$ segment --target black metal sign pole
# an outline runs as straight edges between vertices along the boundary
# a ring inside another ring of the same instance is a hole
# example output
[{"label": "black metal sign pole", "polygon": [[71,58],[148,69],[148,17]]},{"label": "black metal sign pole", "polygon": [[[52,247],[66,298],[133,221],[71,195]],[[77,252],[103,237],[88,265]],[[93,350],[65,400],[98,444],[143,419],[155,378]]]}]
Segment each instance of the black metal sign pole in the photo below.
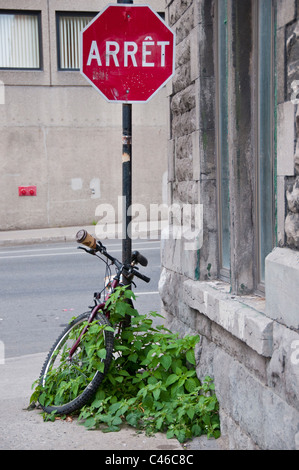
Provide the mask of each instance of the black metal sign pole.
[{"label": "black metal sign pole", "polygon": [[130,209],[132,202],[132,104],[123,104],[122,107],[123,142],[122,155],[122,168],[123,202],[123,230],[122,253],[123,263],[130,263],[131,261],[132,240],[130,227],[131,217]]},{"label": "black metal sign pole", "polygon": [[[123,144],[122,153],[122,181],[123,189],[122,187],[123,197],[123,230],[122,253],[122,263],[131,263],[132,243],[130,229],[131,223],[130,225],[131,220],[130,209],[132,202],[132,105],[125,103],[122,106],[122,146]],[[133,4],[133,0],[117,0],[117,4]],[[129,284],[128,280],[124,279],[125,283]]]}]

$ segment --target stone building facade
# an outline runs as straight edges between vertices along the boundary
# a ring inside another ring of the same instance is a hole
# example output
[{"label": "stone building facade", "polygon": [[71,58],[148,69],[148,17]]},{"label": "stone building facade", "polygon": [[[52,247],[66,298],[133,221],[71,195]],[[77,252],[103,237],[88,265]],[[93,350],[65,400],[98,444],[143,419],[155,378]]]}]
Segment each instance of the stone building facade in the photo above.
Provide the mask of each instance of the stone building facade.
[{"label": "stone building facade", "polygon": [[[159,287],[168,326],[181,333],[200,333],[197,352],[199,378],[208,375],[213,377],[220,406],[221,431],[229,449],[299,449],[299,167],[299,1],[291,0],[166,0],[167,21],[176,33],[176,75],[168,87],[169,107],[168,168],[168,203],[181,209],[170,214],[170,225],[163,235],[162,270]],[[192,208],[189,212],[189,230],[184,232],[185,208]],[[196,217],[197,207],[202,217]]]}]

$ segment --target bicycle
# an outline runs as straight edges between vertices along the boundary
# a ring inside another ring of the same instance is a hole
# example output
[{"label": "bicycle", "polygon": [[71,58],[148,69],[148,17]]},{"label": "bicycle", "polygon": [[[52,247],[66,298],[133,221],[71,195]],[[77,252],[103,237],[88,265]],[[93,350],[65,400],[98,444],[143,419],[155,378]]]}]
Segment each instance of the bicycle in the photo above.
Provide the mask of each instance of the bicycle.
[{"label": "bicycle", "polygon": [[[54,343],[48,354],[41,371],[39,381],[42,390],[48,386],[47,379],[53,392],[53,387],[65,386],[63,395],[60,388],[59,394],[55,395],[54,403],[43,403],[42,392],[38,400],[42,408],[46,413],[69,414],[80,409],[91,401],[108,370],[113,357],[114,331],[109,322],[109,313],[105,307],[107,301],[118,286],[124,285],[122,277],[124,277],[130,289],[134,276],[148,283],[151,279],[138,271],[137,263],[146,267],[149,261],[137,251],[133,251],[130,265],[124,264],[108,253],[106,247],[83,229],[76,233],[76,241],[84,246],[77,247],[105,262],[108,281],[100,293],[94,293],[94,306],[88,308],[92,309],[84,313],[71,320],[71,321]],[[97,325],[97,333],[99,337],[97,349],[92,351],[88,350],[88,334],[94,324]],[[114,264],[116,272],[115,276],[111,276],[111,268]],[[73,385],[78,382],[78,389]],[[104,294],[104,301],[101,300]]]}]

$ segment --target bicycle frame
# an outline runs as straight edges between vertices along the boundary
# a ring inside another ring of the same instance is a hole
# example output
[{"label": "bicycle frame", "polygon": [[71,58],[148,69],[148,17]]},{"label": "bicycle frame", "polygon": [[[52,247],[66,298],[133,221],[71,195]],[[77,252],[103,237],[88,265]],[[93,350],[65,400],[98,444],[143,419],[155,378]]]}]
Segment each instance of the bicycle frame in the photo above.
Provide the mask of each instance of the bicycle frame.
[{"label": "bicycle frame", "polygon": [[[134,267],[137,261],[145,267],[147,264],[147,260],[138,251],[134,252],[131,265],[125,265],[109,254],[103,244],[92,236],[88,234],[85,230],[80,230],[76,236],[77,242],[89,247],[89,249],[83,247],[79,247],[88,253],[95,255],[98,251],[115,265],[117,269],[117,273],[111,284],[111,292],[113,292],[120,283],[120,278],[124,269],[127,270],[127,275],[131,280],[134,275],[147,283],[151,279],[139,273]],[[109,320],[109,314],[105,310],[105,303],[112,294],[108,294],[103,302],[94,306],[92,310],[87,324],[70,350],[69,355],[70,362],[83,336],[86,332],[90,324],[94,319],[99,310],[103,310],[103,311]]]},{"label": "bicycle frame", "polygon": [[[55,374],[65,373],[69,369],[71,377],[81,371],[86,380],[80,386],[74,399],[72,394],[63,391],[63,397],[59,395],[57,402],[55,395],[55,382],[53,386],[54,396],[46,403],[40,403],[44,411],[48,413],[56,412],[60,414],[70,413],[80,408],[93,397],[107,372],[111,362],[113,360],[115,335],[119,334],[122,329],[129,325],[130,313],[124,315],[124,319],[115,320],[115,325],[111,329],[111,320],[114,320],[114,314],[109,305],[119,285],[130,288],[135,276],[145,282],[150,282],[150,278],[139,272],[137,265],[147,266],[147,259],[137,251],[132,252],[131,263],[124,263],[111,255],[101,241],[97,240],[83,229],[76,233],[76,241],[84,246],[77,247],[95,256],[106,264],[106,275],[108,275],[104,282],[104,288],[99,292],[94,292],[94,304],[88,310],[72,320],[58,337],[49,352],[43,366],[40,376],[40,386],[45,387],[48,376],[56,381],[56,376],[50,376],[53,369]],[[89,349],[89,344],[85,344],[85,339],[90,340],[86,336],[86,332],[91,333],[95,322],[101,328],[101,343],[96,336],[96,347],[100,347],[100,352]],[[83,369],[91,358],[91,362],[88,368],[89,373],[86,377]],[[113,265],[116,270],[115,275],[111,277]],[[131,300],[126,298],[122,300],[132,304]],[[99,368],[98,357],[101,357],[101,366]],[[95,355],[96,363],[90,356]],[[56,383],[58,389],[60,379]]]}]

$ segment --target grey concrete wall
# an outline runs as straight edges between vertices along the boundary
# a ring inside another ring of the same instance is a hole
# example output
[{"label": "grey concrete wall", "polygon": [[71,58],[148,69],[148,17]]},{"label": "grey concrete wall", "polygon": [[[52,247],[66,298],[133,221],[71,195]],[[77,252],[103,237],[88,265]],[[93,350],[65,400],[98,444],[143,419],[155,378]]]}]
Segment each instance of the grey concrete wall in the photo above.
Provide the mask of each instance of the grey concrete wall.
[{"label": "grey concrete wall", "polygon": [[[41,10],[43,69],[38,71],[0,70],[0,79],[3,83],[4,103],[0,105],[0,186],[3,190],[0,199],[0,229],[5,230],[70,225],[90,224],[99,220],[95,213],[99,204],[111,204],[115,210],[110,214],[111,223],[115,217],[120,218],[118,197],[122,195],[122,104],[107,103],[77,71],[57,71],[56,11],[97,12],[110,2],[93,0],[85,1],[32,0],[28,2],[0,0],[0,9]],[[167,118],[168,106],[165,87],[149,103],[133,105],[133,203],[144,204],[148,212],[149,204],[163,202],[163,183],[167,169]],[[37,196],[23,197],[18,196],[18,186],[37,185]],[[158,11],[164,11],[164,1],[151,2],[152,7]]]}]

